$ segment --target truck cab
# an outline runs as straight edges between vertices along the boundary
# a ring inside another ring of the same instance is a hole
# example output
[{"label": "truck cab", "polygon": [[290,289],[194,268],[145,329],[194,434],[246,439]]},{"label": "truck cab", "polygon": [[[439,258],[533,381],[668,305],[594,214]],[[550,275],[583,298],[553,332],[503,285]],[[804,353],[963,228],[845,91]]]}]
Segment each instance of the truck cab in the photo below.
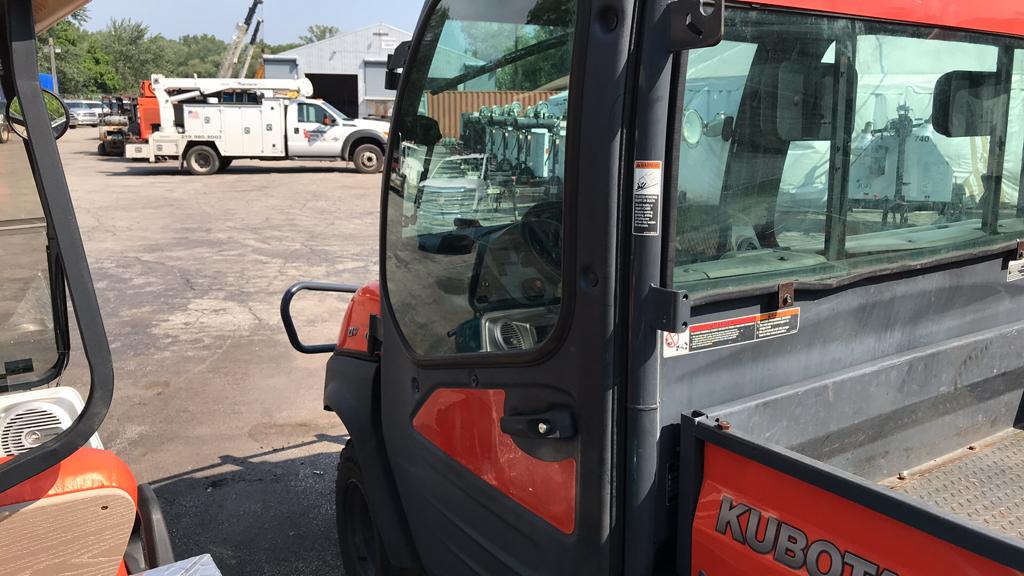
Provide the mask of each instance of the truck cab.
[{"label": "truck cab", "polygon": [[377,172],[382,166],[384,148],[390,128],[390,123],[380,121],[350,118],[324,100],[303,98],[289,101],[287,107],[288,155],[293,158],[343,158],[352,161],[360,172]]}]

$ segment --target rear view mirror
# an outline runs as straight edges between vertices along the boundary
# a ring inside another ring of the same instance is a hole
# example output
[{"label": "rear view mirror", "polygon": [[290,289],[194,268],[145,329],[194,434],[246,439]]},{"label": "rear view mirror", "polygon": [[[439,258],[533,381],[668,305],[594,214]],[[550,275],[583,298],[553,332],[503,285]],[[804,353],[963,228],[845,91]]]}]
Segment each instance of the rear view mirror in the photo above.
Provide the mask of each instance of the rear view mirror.
[{"label": "rear view mirror", "polygon": [[[70,113],[65,103],[56,94],[43,89],[43,99],[55,139],[60,139],[67,131],[70,126]],[[8,104],[5,116],[12,131],[25,140],[29,138],[21,102],[19,98],[15,97]]]},{"label": "rear view mirror", "polygon": [[1009,90],[999,82],[998,74],[994,72],[962,71],[954,71],[942,75],[936,83],[933,101],[933,126],[936,132],[948,137],[961,137],[990,136],[1003,115],[1007,111]]}]

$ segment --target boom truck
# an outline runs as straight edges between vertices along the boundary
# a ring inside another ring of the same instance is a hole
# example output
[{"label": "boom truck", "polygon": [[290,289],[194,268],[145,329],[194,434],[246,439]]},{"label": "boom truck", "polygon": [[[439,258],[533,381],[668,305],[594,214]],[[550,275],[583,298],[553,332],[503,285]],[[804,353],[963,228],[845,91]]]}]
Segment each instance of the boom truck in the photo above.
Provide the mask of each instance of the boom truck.
[{"label": "boom truck", "polygon": [[154,130],[145,142],[130,142],[125,151],[126,159],[144,159],[150,162],[175,161],[195,175],[211,175],[229,167],[235,159],[350,161],[360,173],[380,172],[389,128],[386,122],[349,118],[325,101],[312,98],[312,84],[306,79],[298,80],[172,78],[154,74],[149,85],[159,109],[159,128]]},{"label": "boom truck", "polygon": [[[169,533],[152,487],[138,484],[127,465],[103,446],[97,435],[112,400],[114,381],[109,349],[56,142],[70,128],[70,111],[57,95],[40,89],[35,35],[86,4],[87,0],[7,0],[0,2],[0,86],[5,104],[4,115],[17,142],[0,148],[0,261],[7,272],[0,286],[0,480],[0,575],[155,576],[220,575],[209,555],[175,564]],[[68,299],[72,302],[89,376],[86,399],[62,378],[72,356]]]},{"label": "boom truck", "polygon": [[[1024,196],[1020,193],[1024,135],[1024,6],[1015,0],[974,3],[945,0],[433,0],[426,3],[413,38],[389,58],[388,85],[399,87],[383,181],[379,281],[364,285],[297,283],[282,298],[282,322],[296,350],[328,355],[323,405],[339,416],[351,438],[341,453],[337,479],[337,522],[345,574],[616,574],[874,576],[1024,574]],[[291,304],[309,290],[352,295],[337,343],[304,343],[291,317]]]}]

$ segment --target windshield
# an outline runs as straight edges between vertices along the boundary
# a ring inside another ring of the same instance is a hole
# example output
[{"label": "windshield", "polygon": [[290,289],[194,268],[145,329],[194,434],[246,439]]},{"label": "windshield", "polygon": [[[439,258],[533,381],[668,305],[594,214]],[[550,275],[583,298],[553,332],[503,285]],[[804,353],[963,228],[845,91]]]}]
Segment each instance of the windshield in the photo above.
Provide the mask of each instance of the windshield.
[{"label": "windshield", "polygon": [[[728,41],[712,48],[693,51],[688,58],[680,144],[675,281],[692,292],[801,280],[828,280],[876,267],[899,265],[1014,241],[1024,230],[1024,199],[1018,195],[1024,146],[1024,53],[1006,39],[932,29],[813,15],[734,9],[727,12]],[[959,78],[986,85],[984,98],[977,90],[949,91]],[[1003,120],[973,131],[955,126],[976,126],[1002,116]],[[974,106],[961,105],[966,97]]]},{"label": "windshield", "polygon": [[55,335],[48,256],[47,226],[24,145],[16,136],[11,140],[0,144],[0,267],[3,271],[3,278],[0,282],[0,392],[35,383],[59,362]]},{"label": "windshield", "polygon": [[401,135],[392,163],[387,210],[387,267],[389,296],[407,340],[419,352],[426,355],[527,350],[543,343],[553,330],[561,306],[561,225],[569,83],[576,6],[573,0],[443,0],[430,17],[415,61],[406,66],[407,87],[397,108],[395,124]]}]

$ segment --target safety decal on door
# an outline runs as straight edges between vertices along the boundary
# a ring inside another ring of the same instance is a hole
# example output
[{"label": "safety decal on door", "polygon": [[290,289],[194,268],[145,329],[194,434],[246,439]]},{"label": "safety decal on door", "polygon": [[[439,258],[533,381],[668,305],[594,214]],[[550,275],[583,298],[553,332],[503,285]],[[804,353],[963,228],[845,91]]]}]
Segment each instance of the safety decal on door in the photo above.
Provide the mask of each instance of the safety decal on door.
[{"label": "safety decal on door", "polygon": [[1024,260],[1017,260],[1015,261],[1010,261],[1008,267],[1007,282],[1015,282],[1024,279]]},{"label": "safety decal on door", "polygon": [[662,200],[662,184],[663,164],[659,161],[636,161],[634,172],[633,211],[633,234],[640,236],[658,236],[660,232],[660,227]]},{"label": "safety decal on door", "polygon": [[663,333],[663,353],[666,358],[670,358],[710,350],[795,334],[799,330],[800,308],[790,308],[774,312],[700,324],[692,325],[683,333]]}]

